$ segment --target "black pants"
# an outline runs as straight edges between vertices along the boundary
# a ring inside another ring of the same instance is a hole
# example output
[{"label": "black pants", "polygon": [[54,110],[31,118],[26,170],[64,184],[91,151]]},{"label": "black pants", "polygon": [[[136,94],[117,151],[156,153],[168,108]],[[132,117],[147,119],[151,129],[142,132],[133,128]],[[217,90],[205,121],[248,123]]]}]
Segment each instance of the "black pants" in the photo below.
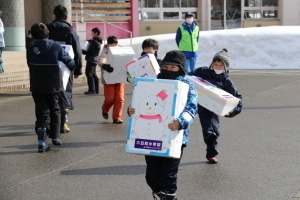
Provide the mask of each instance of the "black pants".
[{"label": "black pants", "polygon": [[60,132],[60,120],[61,122],[60,108],[58,104],[58,100],[61,93],[43,94],[32,93],[32,96],[34,100],[35,104],[35,112],[36,116],[35,129],[46,127],[49,138],[53,138],[54,139],[59,138]]},{"label": "black pants", "polygon": [[88,91],[90,92],[94,92],[99,93],[99,79],[96,73],[96,69],[97,65],[98,64],[94,63],[87,62],[86,67],[85,73],[87,78],[88,86]]},{"label": "black pants", "polygon": [[218,155],[217,147],[218,143],[218,138],[214,139],[215,140],[207,141],[206,139],[210,133],[214,132],[219,138],[220,133],[219,130],[220,124],[219,120],[219,116],[212,112],[208,110],[203,107],[198,105],[198,112],[200,121],[202,128],[203,137],[204,141],[207,145],[206,152],[206,158],[214,157]]},{"label": "black pants", "polygon": [[163,157],[147,156],[145,156],[146,164],[147,164],[146,173],[146,181],[148,185],[149,185],[153,192],[157,193],[161,191],[166,191],[171,194],[175,193],[177,189],[177,174],[182,155],[183,151],[183,147],[182,145],[181,151],[181,155],[179,159]]}]

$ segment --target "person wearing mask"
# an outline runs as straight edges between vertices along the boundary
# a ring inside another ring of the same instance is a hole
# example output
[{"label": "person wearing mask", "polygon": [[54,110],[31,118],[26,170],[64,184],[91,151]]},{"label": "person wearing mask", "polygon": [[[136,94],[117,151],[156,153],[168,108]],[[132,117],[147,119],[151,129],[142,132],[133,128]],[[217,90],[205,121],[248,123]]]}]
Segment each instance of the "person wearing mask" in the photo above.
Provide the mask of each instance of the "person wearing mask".
[{"label": "person wearing mask", "polygon": [[192,13],[186,13],[185,16],[185,22],[177,29],[176,36],[176,42],[179,49],[181,51],[185,54],[186,58],[186,67],[188,72],[192,72],[195,68],[196,60],[198,56],[198,45],[200,28],[199,27],[194,19],[194,14]]}]

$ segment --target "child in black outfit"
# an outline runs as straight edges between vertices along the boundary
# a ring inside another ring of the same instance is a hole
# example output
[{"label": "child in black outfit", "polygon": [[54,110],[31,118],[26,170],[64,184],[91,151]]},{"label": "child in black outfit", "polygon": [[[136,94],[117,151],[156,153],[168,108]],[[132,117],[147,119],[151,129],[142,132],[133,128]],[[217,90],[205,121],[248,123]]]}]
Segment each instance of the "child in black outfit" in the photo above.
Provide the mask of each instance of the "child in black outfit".
[{"label": "child in black outfit", "polygon": [[[217,53],[214,57],[210,66],[211,67],[200,67],[189,73],[190,75],[194,75],[203,78],[211,83],[236,97],[240,99],[239,103],[233,110],[228,113],[225,117],[233,117],[240,113],[242,109],[242,96],[233,84],[229,76],[229,55],[227,49],[223,49],[223,50]],[[220,134],[219,129],[220,124],[219,120],[219,116],[198,104],[198,112],[202,128],[203,136],[204,140],[207,145],[206,153],[206,157],[209,163],[215,164],[218,160],[217,159],[218,152],[217,150],[218,138]]]},{"label": "child in black outfit", "polygon": [[60,108],[58,102],[61,90],[63,90],[62,73],[58,62],[61,61],[72,71],[75,67],[75,63],[62,47],[59,42],[55,42],[47,39],[49,36],[49,32],[45,24],[40,23],[32,24],[31,33],[34,40],[29,45],[27,48],[27,63],[30,73],[30,90],[35,103],[35,108],[36,118],[35,129],[38,136],[38,151],[43,152],[51,150],[50,146],[47,145],[47,137],[52,138],[52,144],[56,145],[60,145],[63,143],[59,140],[60,132],[60,125],[61,121]]},{"label": "child in black outfit", "polygon": [[86,55],[85,60],[87,61],[85,74],[86,74],[88,85],[88,90],[84,94],[88,95],[91,94],[99,94],[99,79],[96,73],[97,61],[98,61],[99,53],[101,49],[102,39],[103,38],[99,37],[100,33],[100,29],[96,27],[94,29],[93,27],[91,34],[93,38],[93,39],[87,41],[91,44],[90,45],[87,51],[83,51],[83,54]]}]

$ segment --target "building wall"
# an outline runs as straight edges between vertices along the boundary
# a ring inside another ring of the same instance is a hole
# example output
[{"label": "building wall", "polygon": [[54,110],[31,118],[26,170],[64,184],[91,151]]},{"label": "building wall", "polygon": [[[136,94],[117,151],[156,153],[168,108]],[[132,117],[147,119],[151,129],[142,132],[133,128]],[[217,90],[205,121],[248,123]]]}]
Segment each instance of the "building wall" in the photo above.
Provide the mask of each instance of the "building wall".
[{"label": "building wall", "polygon": [[288,0],[288,2],[287,4],[287,0],[279,0],[279,8],[280,18],[282,22],[281,24],[283,25],[290,26],[296,25],[300,25],[300,0]]},{"label": "building wall", "polygon": [[[140,36],[154,35],[161,34],[176,33],[177,29],[182,23],[183,22],[144,22],[139,24],[139,28]],[[147,29],[151,28],[150,29],[150,30]]]},{"label": "building wall", "polygon": [[281,21],[279,20],[274,20],[270,21],[244,21],[243,24],[243,28],[256,27],[271,26],[277,26],[281,25]]}]

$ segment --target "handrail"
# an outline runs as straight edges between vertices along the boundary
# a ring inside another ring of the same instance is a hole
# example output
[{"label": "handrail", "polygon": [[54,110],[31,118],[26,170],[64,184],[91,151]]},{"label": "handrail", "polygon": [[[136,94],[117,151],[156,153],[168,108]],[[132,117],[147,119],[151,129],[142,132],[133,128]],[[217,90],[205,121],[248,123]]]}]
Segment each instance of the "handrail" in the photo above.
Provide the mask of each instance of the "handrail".
[{"label": "handrail", "polygon": [[80,15],[81,19],[81,21],[83,21],[83,17],[86,16],[92,17],[95,18],[104,23],[104,39],[105,41],[107,37],[106,36],[106,24],[108,24],[117,28],[124,31],[129,33],[130,35],[130,46],[132,46],[132,31],[130,31],[118,26],[104,20],[98,17],[94,16],[90,14],[85,14],[81,13],[83,14],[72,14],[76,16],[76,25],[78,28],[77,22],[78,24],[78,15]]}]

